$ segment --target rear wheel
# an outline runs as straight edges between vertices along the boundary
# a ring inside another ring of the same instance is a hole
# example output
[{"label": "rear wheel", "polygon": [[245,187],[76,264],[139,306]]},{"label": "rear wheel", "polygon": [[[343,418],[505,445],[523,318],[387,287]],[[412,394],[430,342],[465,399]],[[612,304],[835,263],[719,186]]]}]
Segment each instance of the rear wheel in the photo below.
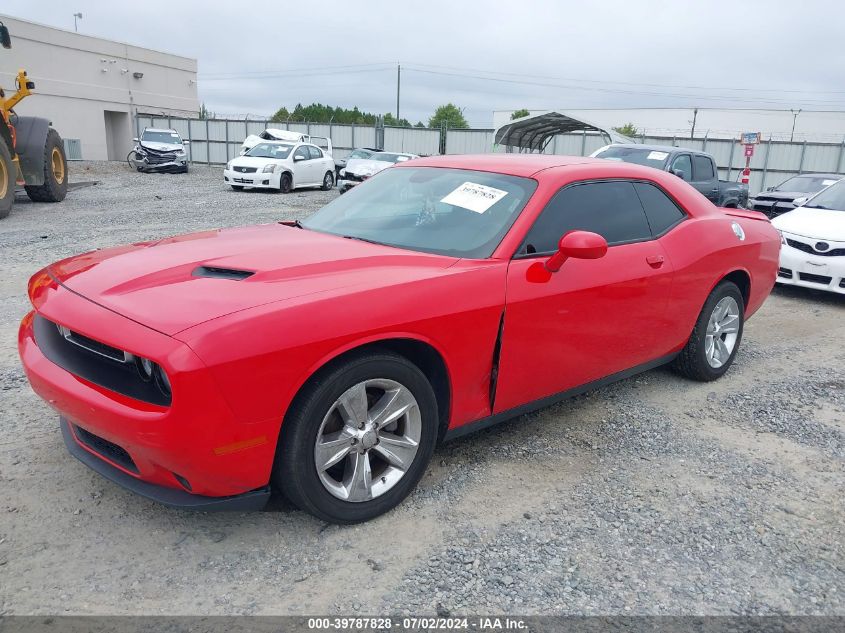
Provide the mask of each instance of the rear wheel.
[{"label": "rear wheel", "polygon": [[389,511],[407,496],[422,476],[431,457],[437,437],[438,417],[435,395],[425,375],[413,364],[403,357],[385,352],[362,355],[313,380],[297,398],[285,420],[278,446],[272,481],[298,507],[324,520],[336,523],[354,523],[368,520]]},{"label": "rear wheel", "polygon": [[44,181],[42,185],[25,186],[26,191],[31,200],[38,202],[60,202],[66,197],[68,182],[68,171],[66,158],[62,141],[60,136],[56,130],[49,128],[44,150],[43,175]]},{"label": "rear wheel", "polygon": [[729,281],[724,281],[713,290],[704,305],[688,343],[674,362],[674,368],[680,373],[695,380],[704,381],[712,381],[722,376],[732,364],[740,345],[744,324],[744,301],[742,293],[736,285]]},{"label": "rear wheel", "polygon": [[4,218],[8,216],[13,206],[15,193],[15,174],[10,151],[4,140],[0,137],[0,218]]},{"label": "rear wheel", "polygon": [[280,182],[280,189],[279,189],[281,193],[290,193],[293,187],[293,183],[292,178],[290,173],[285,172],[281,175]]},{"label": "rear wheel", "polygon": [[324,177],[323,184],[321,188],[324,192],[325,191],[331,190],[334,185],[334,177],[333,172],[327,171]]}]

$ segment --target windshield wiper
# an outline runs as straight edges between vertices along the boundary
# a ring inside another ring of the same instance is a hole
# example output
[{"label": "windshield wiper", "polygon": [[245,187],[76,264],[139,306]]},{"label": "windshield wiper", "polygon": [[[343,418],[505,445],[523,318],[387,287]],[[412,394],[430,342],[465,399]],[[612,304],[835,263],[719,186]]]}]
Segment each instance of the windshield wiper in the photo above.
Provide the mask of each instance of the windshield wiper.
[{"label": "windshield wiper", "polygon": [[804,205],[804,208],[808,208],[819,209],[829,210],[829,208],[823,205]]},{"label": "windshield wiper", "polygon": [[342,235],[346,239],[351,239],[379,245],[385,245],[384,243],[374,240],[367,238],[351,235]]}]

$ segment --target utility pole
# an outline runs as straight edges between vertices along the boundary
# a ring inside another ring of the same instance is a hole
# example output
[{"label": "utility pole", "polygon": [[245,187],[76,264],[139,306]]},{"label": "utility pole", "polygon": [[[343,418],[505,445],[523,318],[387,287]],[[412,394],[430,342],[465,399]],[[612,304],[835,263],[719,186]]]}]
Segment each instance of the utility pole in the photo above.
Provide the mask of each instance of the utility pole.
[{"label": "utility pole", "polygon": [[697,118],[698,108],[694,108],[694,114],[692,122],[691,135],[690,139],[693,140],[694,138],[695,129],[696,123]]},{"label": "utility pole", "polygon": [[73,14],[74,20],[74,26],[75,32],[79,32],[78,31],[77,19],[82,19],[82,16],[83,17],[81,12],[79,12]]},{"label": "utility pole", "polygon": [[400,96],[401,74],[401,65],[397,63],[397,75],[396,98],[396,115],[397,125],[399,124],[400,108]]},{"label": "utility pole", "polygon": [[790,109],[792,110],[789,111],[793,114],[793,122],[791,134],[790,138],[790,142],[793,142],[795,128],[797,117],[801,112],[802,111],[801,109],[795,110]]}]

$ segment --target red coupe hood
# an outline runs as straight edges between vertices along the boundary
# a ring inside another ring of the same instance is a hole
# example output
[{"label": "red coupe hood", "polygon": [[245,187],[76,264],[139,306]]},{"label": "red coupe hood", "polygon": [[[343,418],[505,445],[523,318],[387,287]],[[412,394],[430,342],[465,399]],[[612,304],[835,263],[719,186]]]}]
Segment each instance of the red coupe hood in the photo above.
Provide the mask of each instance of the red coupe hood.
[{"label": "red coupe hood", "polygon": [[452,265],[456,260],[448,257],[412,252],[276,224],[210,231],[91,252],[61,261],[49,266],[50,273],[59,283],[90,300],[149,327],[170,335],[211,319],[260,305],[306,295],[367,286],[400,283],[433,275]]}]

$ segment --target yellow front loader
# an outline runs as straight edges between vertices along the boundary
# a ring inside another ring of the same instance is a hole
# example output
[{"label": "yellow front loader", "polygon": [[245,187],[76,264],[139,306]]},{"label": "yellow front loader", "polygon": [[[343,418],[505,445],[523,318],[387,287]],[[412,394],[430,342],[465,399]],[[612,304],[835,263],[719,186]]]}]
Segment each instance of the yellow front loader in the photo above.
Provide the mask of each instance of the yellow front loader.
[{"label": "yellow front loader", "polygon": [[[35,85],[27,77],[26,71],[20,69],[15,80],[15,92],[8,97],[0,86],[0,218],[6,217],[10,212],[14,202],[16,186],[22,185],[31,200],[41,202],[58,202],[65,198],[67,189],[68,168],[62,140],[57,131],[50,126],[50,121],[43,118],[18,116],[13,109],[21,100],[31,95]],[[7,27],[0,21],[0,44],[7,49],[11,48],[11,38]]]}]

